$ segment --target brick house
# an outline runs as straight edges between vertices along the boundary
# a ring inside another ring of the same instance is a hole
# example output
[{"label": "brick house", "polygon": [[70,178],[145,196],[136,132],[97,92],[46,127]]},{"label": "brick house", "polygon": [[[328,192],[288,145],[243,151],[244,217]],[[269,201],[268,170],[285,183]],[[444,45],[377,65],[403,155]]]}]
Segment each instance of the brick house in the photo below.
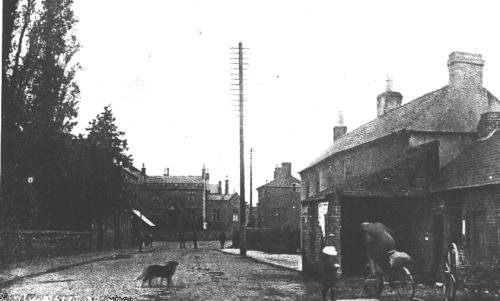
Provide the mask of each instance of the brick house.
[{"label": "brick house", "polygon": [[206,210],[207,214],[207,221],[208,223],[207,228],[211,230],[222,230],[230,232],[228,235],[232,233],[233,229],[239,228],[239,201],[240,201],[238,193],[229,194],[229,180],[225,179],[225,190],[223,194],[221,182],[220,180],[214,191],[212,188],[207,196]]},{"label": "brick house", "polygon": [[417,275],[434,275],[440,265],[445,246],[454,241],[474,261],[493,260],[500,257],[500,134],[494,131],[500,127],[500,101],[481,85],[484,62],[481,55],[453,51],[448,60],[449,84],[402,105],[402,94],[388,89],[377,97],[377,118],[348,133],[345,126],[334,127],[334,143],[306,168],[300,172],[302,183],[302,259],[304,273],[315,273],[322,243],[335,246],[340,250],[343,274],[350,275],[361,273],[366,263],[365,253],[360,233],[360,224],[365,221],[381,221],[394,230],[398,249],[408,252],[414,258]]},{"label": "brick house", "polygon": [[281,167],[276,167],[274,171],[274,179],[271,181],[257,188],[258,194],[258,206],[259,226],[266,228],[299,227],[300,221],[300,180],[292,176],[291,171],[291,163],[287,162],[283,162]]},{"label": "brick house", "polygon": [[[156,225],[157,231],[157,236],[167,239],[174,239],[177,231],[181,229],[186,231],[203,230],[203,201],[205,197],[205,214],[208,230],[222,230],[231,231],[234,205],[239,199],[238,193],[229,195],[229,180],[226,180],[225,194],[222,193],[221,181],[218,185],[208,184],[209,174],[202,170],[201,176],[171,176],[168,168],[163,175],[151,176],[146,174],[146,170],[143,166],[141,180],[138,191],[138,209]],[[206,174],[206,184],[203,179]]]}]

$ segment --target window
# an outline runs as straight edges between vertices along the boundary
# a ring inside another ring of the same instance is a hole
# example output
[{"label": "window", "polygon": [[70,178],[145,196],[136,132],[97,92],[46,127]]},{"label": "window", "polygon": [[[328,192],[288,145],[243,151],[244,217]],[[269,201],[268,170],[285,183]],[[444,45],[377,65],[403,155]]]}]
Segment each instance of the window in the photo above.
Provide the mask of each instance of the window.
[{"label": "window", "polygon": [[219,221],[220,219],[220,211],[217,209],[212,209],[212,221]]},{"label": "window", "polygon": [[236,222],[239,220],[239,214],[237,209],[233,209],[233,221]]},{"label": "window", "polygon": [[306,179],[305,186],[305,193],[306,199],[309,195],[310,197],[310,182],[307,180]]},{"label": "window", "polygon": [[329,180],[329,173],[330,175],[329,168],[327,167],[320,169],[318,176],[319,176],[319,191],[322,191],[328,188]]},{"label": "window", "polygon": [[293,183],[292,186],[293,186],[292,190],[293,188],[293,192],[297,192],[299,188],[299,185],[297,183]]},{"label": "window", "polygon": [[353,168],[352,163],[350,158],[346,158],[344,161],[344,175],[345,179],[347,179],[351,177],[353,172]]}]

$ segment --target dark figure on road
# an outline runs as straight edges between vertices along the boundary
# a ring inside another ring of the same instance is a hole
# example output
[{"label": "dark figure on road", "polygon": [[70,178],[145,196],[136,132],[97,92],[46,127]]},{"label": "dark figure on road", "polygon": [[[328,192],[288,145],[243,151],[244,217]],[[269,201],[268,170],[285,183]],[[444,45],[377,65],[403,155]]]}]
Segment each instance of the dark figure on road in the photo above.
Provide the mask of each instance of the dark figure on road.
[{"label": "dark figure on road", "polygon": [[197,232],[195,229],[192,233],[193,248],[196,249],[197,249],[197,242],[198,238],[197,236]]},{"label": "dark figure on road", "polygon": [[152,245],[152,239],[153,241],[152,235],[151,233],[147,233],[144,239],[144,243],[145,247],[151,247]]},{"label": "dark figure on road", "polygon": [[185,241],[184,232],[183,230],[179,230],[178,234],[178,238],[180,245],[180,249],[185,249]]},{"label": "dark figure on road", "polygon": [[375,262],[379,265],[382,270],[389,271],[390,267],[389,258],[391,254],[395,252],[395,242],[392,230],[383,224],[378,222],[366,222],[361,224],[361,228],[367,251],[368,262],[370,266],[371,276],[375,275]]},{"label": "dark figure on road", "polygon": [[221,247],[221,249],[224,249],[225,247],[225,243],[227,238],[226,235],[225,231],[221,231],[219,235],[219,239]]},{"label": "dark figure on road", "polygon": [[142,230],[138,232],[137,239],[136,244],[137,242],[138,247],[138,251],[141,252],[142,252],[142,248],[144,241],[144,234]]}]

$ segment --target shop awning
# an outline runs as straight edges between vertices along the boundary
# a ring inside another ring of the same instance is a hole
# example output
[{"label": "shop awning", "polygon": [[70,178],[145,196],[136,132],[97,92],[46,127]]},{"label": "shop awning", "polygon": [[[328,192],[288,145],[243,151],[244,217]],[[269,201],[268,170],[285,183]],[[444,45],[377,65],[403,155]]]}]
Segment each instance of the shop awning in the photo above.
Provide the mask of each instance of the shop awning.
[{"label": "shop awning", "polygon": [[139,211],[134,209],[132,209],[133,213],[139,217],[143,221],[148,225],[152,227],[156,226],[155,225]]}]

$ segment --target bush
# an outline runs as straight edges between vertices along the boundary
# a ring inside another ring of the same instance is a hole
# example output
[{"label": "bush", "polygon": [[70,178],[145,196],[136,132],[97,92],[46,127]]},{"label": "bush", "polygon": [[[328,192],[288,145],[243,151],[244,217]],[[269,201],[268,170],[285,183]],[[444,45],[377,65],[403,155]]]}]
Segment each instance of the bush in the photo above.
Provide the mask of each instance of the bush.
[{"label": "bush", "polygon": [[[285,228],[247,228],[247,249],[263,251],[263,252],[272,253],[297,254],[297,250],[300,250],[300,229],[295,227],[287,227]],[[234,231],[232,239],[233,243],[232,248],[239,248],[240,242],[240,236],[239,231]]]}]

